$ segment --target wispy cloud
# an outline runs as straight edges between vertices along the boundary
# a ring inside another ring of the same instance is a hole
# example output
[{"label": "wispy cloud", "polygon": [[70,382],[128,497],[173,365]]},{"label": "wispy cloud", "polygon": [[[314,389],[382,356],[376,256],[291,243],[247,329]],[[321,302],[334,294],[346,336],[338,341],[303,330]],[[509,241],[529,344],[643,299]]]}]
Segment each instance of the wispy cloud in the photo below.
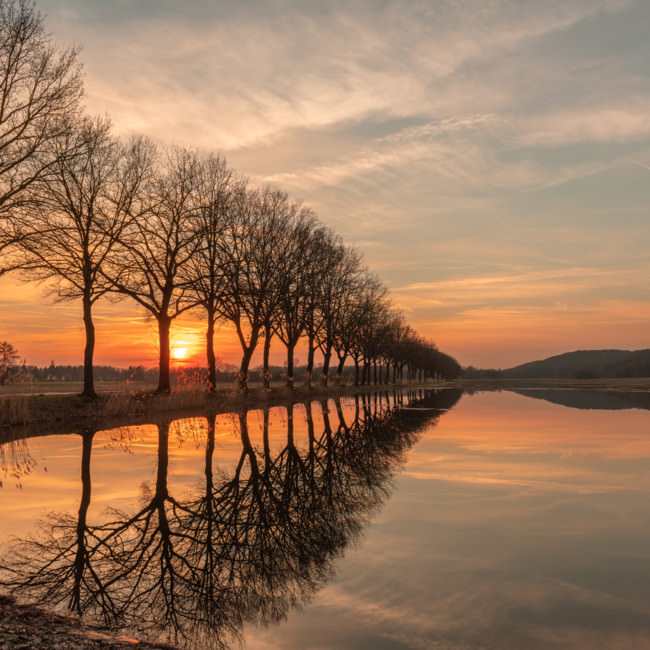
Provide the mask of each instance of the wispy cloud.
[{"label": "wispy cloud", "polygon": [[[322,218],[363,251],[372,266],[395,291],[395,300],[424,332],[466,359],[488,344],[497,364],[529,317],[539,325],[538,309],[562,320],[570,334],[578,325],[556,306],[594,305],[594,313],[581,312],[580,326],[597,328],[605,300],[618,296],[625,323],[643,299],[649,270],[643,266],[649,240],[647,170],[650,166],[650,77],[646,68],[650,49],[644,27],[650,19],[650,5],[639,0],[460,1],[352,2],[245,1],[108,3],[97,0],[39,0],[57,40],[83,44],[88,106],[92,112],[110,113],[120,134],[140,132],[159,140],[224,151],[231,163],[254,182],[279,184],[317,209]],[[495,318],[504,341],[482,339],[486,318]],[[618,328],[621,346],[639,344],[637,326]],[[575,335],[556,332],[557,345],[572,346]],[[507,309],[524,315],[506,318]]]},{"label": "wispy cloud", "polygon": [[650,117],[646,109],[648,96],[636,104],[611,105],[598,108],[586,107],[580,110],[546,113],[526,119],[517,138],[518,143],[523,145],[549,147],[580,142],[627,142],[650,137]]},{"label": "wispy cloud", "polygon": [[602,279],[606,278],[610,282],[624,273],[577,267],[579,268],[557,269],[531,272],[525,271],[512,275],[504,275],[469,277],[443,281],[414,283],[403,287],[396,287],[394,291],[413,291],[442,289],[483,288],[489,285],[520,284],[528,288],[533,283],[561,278],[566,279],[578,279],[592,284],[597,283],[602,287]]},{"label": "wispy cloud", "polygon": [[[481,8],[472,3],[412,3],[408,12],[394,2],[379,8],[371,3],[333,4],[326,11],[311,11],[301,3],[284,3],[281,12],[274,3],[243,3],[241,11],[224,10],[222,4],[179,12],[162,7],[155,11],[125,11],[120,22],[92,22],[93,5],[84,6],[85,11],[65,12],[65,7],[45,5],[59,30],[87,38],[84,51],[88,69],[89,104],[96,110],[109,111],[126,130],[137,128],[153,135],[231,149],[299,126],[317,127],[374,115],[439,114],[462,114],[477,101],[471,86],[476,80],[470,64],[495,58],[506,64],[508,53],[550,33],[555,33],[602,12],[620,10],[630,3],[601,0],[597,2],[520,3],[514,12],[511,3],[499,2]],[[494,87],[480,98],[485,105],[494,96],[506,101],[512,92]]]}]

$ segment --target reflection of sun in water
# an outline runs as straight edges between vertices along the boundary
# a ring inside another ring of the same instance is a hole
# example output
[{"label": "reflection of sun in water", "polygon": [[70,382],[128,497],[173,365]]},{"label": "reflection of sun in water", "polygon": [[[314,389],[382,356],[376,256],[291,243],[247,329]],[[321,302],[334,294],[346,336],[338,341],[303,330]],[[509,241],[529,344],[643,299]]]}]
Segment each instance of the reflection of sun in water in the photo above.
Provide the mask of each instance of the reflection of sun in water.
[{"label": "reflection of sun in water", "polygon": [[185,359],[188,351],[188,347],[173,347],[172,350],[172,355],[174,359],[179,360]]}]

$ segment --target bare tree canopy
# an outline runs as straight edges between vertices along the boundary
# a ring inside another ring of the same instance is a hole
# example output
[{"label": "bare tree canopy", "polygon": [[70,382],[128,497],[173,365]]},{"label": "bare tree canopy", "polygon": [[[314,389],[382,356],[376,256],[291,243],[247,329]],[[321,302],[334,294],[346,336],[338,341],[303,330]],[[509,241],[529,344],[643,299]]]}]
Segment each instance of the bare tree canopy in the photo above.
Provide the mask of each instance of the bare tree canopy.
[{"label": "bare tree canopy", "polygon": [[[13,243],[21,238],[22,228],[16,211],[27,199],[25,191],[33,182],[50,173],[61,151],[51,144],[69,130],[71,116],[78,114],[82,88],[81,72],[75,48],[59,49],[52,42],[44,27],[43,17],[29,0],[0,0],[0,255],[6,254]],[[10,264],[6,264],[0,270],[0,275]]]},{"label": "bare tree canopy", "polygon": [[[119,238],[119,246],[114,250],[105,276],[112,284],[113,290],[131,297],[157,320],[159,339],[159,380],[158,391],[165,392],[171,390],[170,369],[170,328],[174,319],[187,310],[196,307],[196,302],[189,297],[189,281],[180,270],[189,265],[198,248],[200,230],[196,224],[202,208],[198,183],[201,158],[196,152],[178,147],[168,150],[149,181],[144,185],[130,209],[131,219]],[[150,155],[154,155],[152,144]]]},{"label": "bare tree canopy", "polygon": [[129,223],[132,203],[148,172],[146,142],[137,139],[122,147],[111,135],[109,122],[104,118],[84,118],[67,135],[58,139],[55,146],[62,152],[47,179],[33,183],[30,192],[30,204],[22,209],[27,218],[22,228],[20,265],[27,278],[41,280],[52,280],[47,289],[59,300],[82,299],[86,342],[84,358],[84,396],[95,397],[92,368],[95,340],[95,329],[92,317],[92,308],[96,301],[110,289],[111,285],[101,273],[112,250]]},{"label": "bare tree canopy", "polygon": [[10,343],[6,341],[2,341],[0,344],[0,385],[4,384],[10,377],[12,369],[15,367],[19,359],[19,354],[16,348]]},{"label": "bare tree canopy", "polygon": [[246,391],[250,361],[262,334],[262,329],[271,322],[275,313],[290,251],[286,247],[286,234],[292,209],[287,195],[283,192],[267,187],[261,190],[239,192],[235,208],[236,218],[229,223],[221,248],[224,265],[224,299],[221,308],[223,318],[233,322],[242,350],[242,358],[239,374],[239,386]]},{"label": "bare tree canopy", "polygon": [[214,334],[216,321],[221,317],[221,308],[224,298],[226,276],[223,243],[235,214],[236,198],[245,191],[246,181],[238,177],[227,165],[224,157],[220,155],[209,155],[199,161],[197,168],[196,188],[197,212],[193,224],[197,232],[197,244],[194,254],[181,270],[181,275],[187,280],[189,300],[199,306],[207,321],[206,338],[206,351],[208,370],[208,382],[211,389],[215,389],[216,379],[216,357],[214,349]]},{"label": "bare tree canopy", "polygon": [[294,387],[294,350],[300,338],[305,332],[309,318],[310,311],[313,307],[313,292],[314,279],[318,277],[320,264],[318,243],[322,240],[318,235],[326,230],[318,221],[316,215],[309,209],[296,203],[296,209],[285,246],[288,252],[288,266],[280,284],[276,314],[274,321],[274,332],[287,348],[287,387]]}]

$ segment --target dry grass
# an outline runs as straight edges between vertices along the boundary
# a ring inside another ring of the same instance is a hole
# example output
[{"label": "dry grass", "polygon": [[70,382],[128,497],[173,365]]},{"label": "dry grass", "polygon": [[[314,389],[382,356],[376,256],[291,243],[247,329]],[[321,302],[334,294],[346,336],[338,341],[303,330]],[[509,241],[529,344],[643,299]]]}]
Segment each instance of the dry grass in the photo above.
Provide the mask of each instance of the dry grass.
[{"label": "dry grass", "polygon": [[29,398],[24,396],[17,397],[6,397],[0,400],[0,425],[7,424],[25,424],[30,422],[31,416],[29,405]]},{"label": "dry grass", "polygon": [[[335,385],[325,387],[315,386],[311,388],[299,387],[292,389],[278,383],[267,389],[253,383],[245,394],[233,384],[223,384],[214,391],[207,391],[203,385],[188,385],[168,393],[158,393],[150,391],[130,390],[100,394],[97,400],[84,399],[79,394],[56,392],[26,395],[16,395],[0,396],[0,427],[6,428],[21,425],[40,425],[45,422],[52,428],[60,428],[62,424],[76,425],[101,420],[135,420],[153,417],[157,414],[175,412],[182,414],[207,411],[223,412],[255,407],[324,398],[336,395],[350,395],[358,393],[391,390],[397,386],[391,385],[367,386],[362,387]],[[426,384],[431,388],[435,384]]]},{"label": "dry grass", "polygon": [[[78,394],[82,392],[83,388],[83,382],[50,381],[52,382],[35,382],[13,383],[0,385],[0,398],[6,396],[20,396],[54,394]],[[151,391],[155,389],[155,383],[149,382],[96,382],[95,387],[98,393],[126,392],[139,391]]]}]

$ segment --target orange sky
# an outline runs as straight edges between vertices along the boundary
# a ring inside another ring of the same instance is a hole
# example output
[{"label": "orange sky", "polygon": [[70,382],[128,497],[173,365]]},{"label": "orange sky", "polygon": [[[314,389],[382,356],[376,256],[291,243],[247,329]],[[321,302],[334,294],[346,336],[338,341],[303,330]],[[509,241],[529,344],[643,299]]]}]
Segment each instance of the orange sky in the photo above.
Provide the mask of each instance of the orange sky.
[{"label": "orange sky", "polygon": [[[88,112],[111,116],[116,135],[144,134],[162,145],[177,144],[223,153],[230,164],[254,184],[273,184],[304,200],[323,220],[363,254],[413,326],[466,366],[506,367],[578,348],[650,348],[650,218],[650,76],[648,72],[650,3],[640,1],[494,2],[486,9],[453,3],[336,3],[321,11],[315,5],[288,0],[280,10],[272,3],[124,3],[107,3],[96,0],[39,0],[47,26],[58,43],[81,45]],[[30,363],[80,363],[83,344],[80,311],[73,305],[44,306],[39,289],[0,279],[0,340],[10,340]],[[97,305],[97,363],[154,365],[157,354],[153,326],[127,302],[115,306]],[[173,341],[189,345],[190,359],[197,358],[201,329],[189,319],[172,330]],[[219,355],[236,364],[239,350],[232,334],[219,333]]]},{"label": "orange sky", "polygon": [[[604,300],[582,305],[547,305],[498,306],[488,299],[485,306],[445,310],[435,320],[417,319],[423,312],[412,306],[401,290],[393,292],[396,303],[406,305],[407,317],[420,333],[436,341],[441,349],[457,357],[462,364],[480,367],[506,367],[570,350],[625,347],[640,349],[648,346],[648,324],[650,320],[650,303],[644,301]],[[0,322],[0,340],[9,340],[30,365],[45,366],[53,360],[58,364],[82,364],[84,336],[79,303],[55,303],[44,297],[42,289],[35,285],[18,284],[7,277],[0,282],[2,318]],[[133,365],[156,366],[158,354],[156,323],[127,299],[113,304],[104,299],[95,308],[97,339],[95,360],[97,365],[112,365],[123,367]],[[176,349],[185,348],[185,359],[173,361],[177,367],[203,365],[205,356],[204,337],[205,324],[198,313],[179,318],[172,326],[172,354]],[[238,364],[240,358],[240,348],[234,330],[225,322],[216,330],[216,355],[226,363]],[[275,341],[272,347],[272,362],[282,364],[285,358],[284,347]],[[261,363],[261,346],[254,360],[254,365]],[[305,362],[305,355],[298,349],[297,360]]]}]

